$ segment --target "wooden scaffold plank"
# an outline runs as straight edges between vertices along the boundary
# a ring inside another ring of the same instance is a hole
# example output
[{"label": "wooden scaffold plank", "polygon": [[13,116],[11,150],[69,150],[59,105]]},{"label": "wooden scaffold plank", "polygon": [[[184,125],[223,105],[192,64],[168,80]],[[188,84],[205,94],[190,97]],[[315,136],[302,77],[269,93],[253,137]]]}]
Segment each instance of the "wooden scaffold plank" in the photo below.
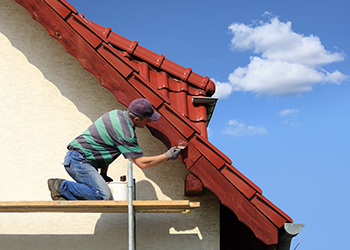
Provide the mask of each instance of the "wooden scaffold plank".
[{"label": "wooden scaffold plank", "polygon": [[[54,212],[77,213],[128,213],[128,201],[0,201],[0,212],[10,213],[37,212]],[[134,200],[133,203],[134,209],[136,213],[186,213],[193,209],[200,207],[200,202],[191,202],[187,200]]]}]

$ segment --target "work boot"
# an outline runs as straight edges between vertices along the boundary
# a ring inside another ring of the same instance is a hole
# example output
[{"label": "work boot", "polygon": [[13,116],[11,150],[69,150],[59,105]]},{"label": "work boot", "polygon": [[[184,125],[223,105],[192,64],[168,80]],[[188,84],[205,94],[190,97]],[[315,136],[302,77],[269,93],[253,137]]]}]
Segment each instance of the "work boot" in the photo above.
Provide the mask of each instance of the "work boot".
[{"label": "work boot", "polygon": [[60,192],[60,187],[64,179],[49,179],[48,182],[48,187],[51,193],[52,200],[65,200],[67,199],[63,197]]}]

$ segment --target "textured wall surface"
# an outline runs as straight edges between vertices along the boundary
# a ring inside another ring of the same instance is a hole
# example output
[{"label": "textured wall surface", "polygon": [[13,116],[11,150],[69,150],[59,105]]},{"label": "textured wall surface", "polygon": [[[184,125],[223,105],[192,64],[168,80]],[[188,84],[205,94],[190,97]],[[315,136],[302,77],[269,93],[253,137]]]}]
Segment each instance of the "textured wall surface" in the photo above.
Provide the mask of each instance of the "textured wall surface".
[{"label": "textured wall surface", "polygon": [[[30,17],[26,10],[12,0],[0,0],[0,142],[2,146],[0,169],[0,201],[43,200],[51,200],[46,179],[54,177],[70,179],[61,164],[65,155],[67,144],[84,130],[101,115],[110,110],[118,108],[124,109],[108,91],[102,87],[92,75],[83,69],[77,60],[67,53],[59,43],[49,36],[44,28]],[[11,214],[1,213],[0,218],[0,235],[1,249],[127,249],[127,214],[88,214],[33,213]],[[137,249],[219,249],[219,202],[215,195],[205,189],[202,197],[190,199],[201,202],[201,208],[186,214],[136,214],[137,229]],[[188,199],[184,195],[184,181],[188,172],[180,160],[176,160],[142,171],[135,166],[134,174],[137,184],[137,199],[147,200]],[[137,129],[139,142],[146,155],[160,154],[166,151],[166,147],[145,129]],[[116,180],[122,175],[126,174],[127,161],[121,156],[110,166],[109,175]]]}]

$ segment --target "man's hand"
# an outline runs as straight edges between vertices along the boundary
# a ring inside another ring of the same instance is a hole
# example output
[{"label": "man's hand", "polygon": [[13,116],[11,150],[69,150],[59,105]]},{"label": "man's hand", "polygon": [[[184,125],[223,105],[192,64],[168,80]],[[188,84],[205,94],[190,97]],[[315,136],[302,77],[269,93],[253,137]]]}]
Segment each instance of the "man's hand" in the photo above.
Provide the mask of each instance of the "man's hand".
[{"label": "man's hand", "polygon": [[175,147],[170,148],[165,154],[167,158],[167,160],[173,160],[177,159],[181,152],[181,149],[179,147],[175,146]]},{"label": "man's hand", "polygon": [[168,160],[173,160],[177,159],[181,152],[181,148],[176,146],[171,148],[167,151],[168,152],[159,155],[153,156],[145,156],[137,158],[132,158],[132,160],[139,168],[144,169],[153,167],[158,165]]},{"label": "man's hand", "polygon": [[114,180],[108,176],[107,175],[106,173],[102,173],[100,174],[107,183],[110,182],[112,182]]}]

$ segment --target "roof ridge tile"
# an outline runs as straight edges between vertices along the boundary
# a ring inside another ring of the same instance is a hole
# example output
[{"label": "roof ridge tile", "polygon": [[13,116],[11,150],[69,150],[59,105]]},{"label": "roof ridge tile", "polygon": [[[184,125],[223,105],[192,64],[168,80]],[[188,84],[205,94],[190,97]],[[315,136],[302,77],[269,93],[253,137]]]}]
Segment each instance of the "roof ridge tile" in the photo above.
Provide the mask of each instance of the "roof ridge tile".
[{"label": "roof ridge tile", "polygon": [[[165,71],[183,80],[195,85],[200,88],[204,89],[211,96],[215,91],[215,85],[207,76],[203,77],[193,72],[191,68],[185,68],[165,58],[163,54],[159,55],[139,45],[138,41],[132,41],[128,39],[117,34],[110,29],[108,32],[108,36],[105,36],[112,45],[117,47],[149,63],[155,67]],[[107,29],[94,22],[89,20],[91,26],[102,33]]]}]

